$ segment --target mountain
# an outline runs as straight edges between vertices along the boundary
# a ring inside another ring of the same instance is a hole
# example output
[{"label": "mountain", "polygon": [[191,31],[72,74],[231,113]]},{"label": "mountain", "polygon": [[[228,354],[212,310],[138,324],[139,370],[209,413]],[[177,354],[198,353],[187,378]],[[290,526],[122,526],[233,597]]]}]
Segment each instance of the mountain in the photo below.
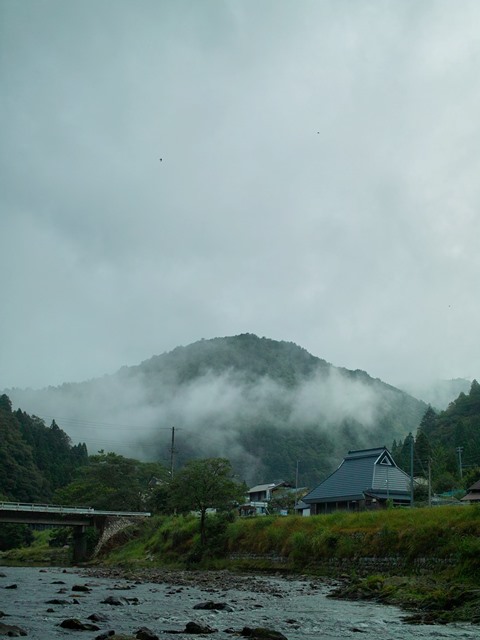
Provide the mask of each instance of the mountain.
[{"label": "mountain", "polygon": [[116,374],[82,383],[66,384],[37,391],[13,389],[7,390],[12,402],[46,419],[54,418],[72,437],[86,442],[90,450],[105,449],[131,456],[177,466],[192,457],[226,456],[231,460],[240,479],[253,483],[268,482],[276,479],[295,480],[297,464],[299,484],[314,485],[336,467],[348,449],[375,447],[403,438],[411,431],[415,431],[427,408],[426,404],[360,370],[353,371],[336,367],[292,343],[243,334],[237,336],[203,340],[151,358],[136,366],[123,367]]}]

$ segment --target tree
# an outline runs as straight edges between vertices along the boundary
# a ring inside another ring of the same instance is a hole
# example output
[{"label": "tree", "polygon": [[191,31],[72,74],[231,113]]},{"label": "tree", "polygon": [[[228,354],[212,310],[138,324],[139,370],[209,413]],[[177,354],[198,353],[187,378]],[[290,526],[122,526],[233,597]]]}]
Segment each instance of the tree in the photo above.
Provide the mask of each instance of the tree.
[{"label": "tree", "polygon": [[419,427],[419,431],[424,432],[422,433],[428,437],[435,429],[437,415],[430,405],[429,405],[420,423]]},{"label": "tree", "polygon": [[245,485],[234,480],[230,460],[223,458],[209,458],[198,460],[191,460],[179,471],[171,485],[171,497],[177,509],[187,511],[198,511],[200,515],[200,537],[202,546],[206,543],[205,522],[206,514],[208,508],[225,509],[230,509],[244,497],[246,490]]},{"label": "tree", "polygon": [[464,475],[462,481],[462,487],[466,490],[475,483],[480,480],[480,466],[475,466],[468,470]]},{"label": "tree", "polygon": [[55,501],[65,504],[77,505],[93,507],[97,509],[113,510],[143,511],[148,505],[150,496],[154,486],[151,482],[152,478],[165,478],[167,471],[162,465],[154,463],[143,463],[111,452],[107,453],[99,452],[99,454],[90,457],[88,464],[78,469],[76,478],[67,486],[57,491],[54,497]]},{"label": "tree", "polygon": [[[275,490],[268,505],[268,511],[269,513],[285,511],[294,512],[294,509],[298,496],[296,491],[289,487],[282,487]],[[303,495],[305,495],[305,491],[303,491]]]}]

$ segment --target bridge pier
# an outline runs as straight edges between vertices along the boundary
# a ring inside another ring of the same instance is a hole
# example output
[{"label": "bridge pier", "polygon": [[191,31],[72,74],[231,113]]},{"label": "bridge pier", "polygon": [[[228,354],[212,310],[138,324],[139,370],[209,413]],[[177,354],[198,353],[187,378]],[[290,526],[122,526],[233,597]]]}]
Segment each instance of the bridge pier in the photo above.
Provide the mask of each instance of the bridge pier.
[{"label": "bridge pier", "polygon": [[85,560],[87,556],[87,543],[86,526],[81,525],[79,526],[73,526],[73,562],[77,563],[81,562]]}]

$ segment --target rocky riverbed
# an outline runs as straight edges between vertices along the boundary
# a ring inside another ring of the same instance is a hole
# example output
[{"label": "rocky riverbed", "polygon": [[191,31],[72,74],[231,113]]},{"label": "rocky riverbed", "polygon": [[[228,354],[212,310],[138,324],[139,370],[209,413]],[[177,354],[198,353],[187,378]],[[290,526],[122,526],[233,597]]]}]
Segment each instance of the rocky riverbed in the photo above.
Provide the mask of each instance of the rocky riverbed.
[{"label": "rocky riverbed", "polygon": [[99,638],[114,638],[127,637],[142,640],[190,638],[194,635],[209,635],[215,640],[240,637],[298,640],[307,638],[356,638],[363,633],[371,640],[434,638],[478,638],[478,628],[467,624],[442,626],[438,625],[416,626],[406,624],[402,612],[397,608],[376,603],[340,601],[327,597],[338,584],[304,577],[238,575],[225,571],[217,572],[152,570],[129,572],[113,569],[52,569],[0,567],[0,634],[23,633],[35,640],[72,637]]}]

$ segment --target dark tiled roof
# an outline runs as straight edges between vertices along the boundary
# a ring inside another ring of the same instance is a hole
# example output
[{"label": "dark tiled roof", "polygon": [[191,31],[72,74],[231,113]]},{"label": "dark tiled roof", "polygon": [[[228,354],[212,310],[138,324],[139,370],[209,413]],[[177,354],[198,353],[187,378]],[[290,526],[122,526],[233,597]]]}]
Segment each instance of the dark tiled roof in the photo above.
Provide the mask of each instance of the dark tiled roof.
[{"label": "dark tiled roof", "polygon": [[363,499],[365,491],[376,496],[403,497],[409,495],[409,477],[396,466],[389,452],[385,447],[366,450],[350,451],[339,467],[319,485],[303,498],[303,501],[308,503],[323,502],[350,501]]}]

